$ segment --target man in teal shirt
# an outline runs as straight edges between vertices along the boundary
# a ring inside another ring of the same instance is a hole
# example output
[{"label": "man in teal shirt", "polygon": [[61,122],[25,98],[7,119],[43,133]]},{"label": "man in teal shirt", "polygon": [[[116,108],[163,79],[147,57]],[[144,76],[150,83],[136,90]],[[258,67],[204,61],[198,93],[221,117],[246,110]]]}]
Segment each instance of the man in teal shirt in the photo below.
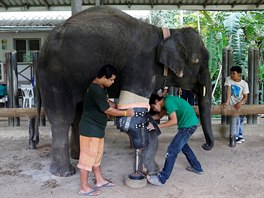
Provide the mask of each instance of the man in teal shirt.
[{"label": "man in teal shirt", "polygon": [[[187,167],[187,170],[194,172],[198,174],[202,174],[203,170],[200,164],[195,155],[187,143],[189,139],[196,129],[199,121],[196,115],[192,106],[188,102],[183,99],[176,96],[171,96],[169,95],[164,98],[154,94],[150,97],[149,103],[151,107],[155,112],[159,113],[160,118],[165,114],[162,112],[167,112],[169,117],[168,121],[163,123],[159,124],[159,128],[164,128],[169,127],[174,125],[178,125],[178,132],[173,139],[168,147],[167,152],[165,163],[163,168],[161,172],[157,175],[151,176],[147,176],[148,181],[153,185],[162,186],[165,184],[166,180],[168,180],[172,172],[178,154],[181,150],[183,152],[191,166]],[[153,126],[150,124],[148,127],[149,131],[153,129]]]}]

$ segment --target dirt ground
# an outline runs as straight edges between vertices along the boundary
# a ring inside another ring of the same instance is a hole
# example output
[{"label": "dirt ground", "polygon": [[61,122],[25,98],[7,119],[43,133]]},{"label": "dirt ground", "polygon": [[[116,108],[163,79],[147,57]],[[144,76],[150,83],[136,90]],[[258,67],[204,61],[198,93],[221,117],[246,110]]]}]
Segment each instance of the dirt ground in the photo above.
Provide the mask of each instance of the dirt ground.
[{"label": "dirt ground", "polygon": [[[197,131],[188,142],[202,165],[205,172],[202,176],[184,170],[189,164],[182,153],[179,154],[172,175],[164,187],[156,187],[149,184],[143,188],[132,188],[125,185],[124,181],[124,177],[128,174],[133,172],[134,154],[133,150],[129,148],[129,141],[127,135],[118,131],[111,121],[108,123],[106,135],[105,151],[102,163],[102,170],[105,177],[110,178],[116,183],[116,187],[102,189],[101,194],[97,197],[106,198],[117,198],[121,197],[132,198],[146,198],[150,197],[161,198],[214,198],[219,197],[260,198],[264,198],[264,118],[258,118],[258,125],[245,125],[245,136],[246,142],[232,147],[228,146],[228,138],[223,137],[223,131],[228,135],[228,126],[221,126],[218,122],[214,123],[213,128],[215,135],[215,145],[212,151],[205,151],[200,147],[204,142],[201,126],[198,127]],[[5,198],[24,197],[29,198],[38,197],[75,198],[83,196],[77,194],[80,185],[78,168],[76,174],[70,177],[65,178],[53,176],[49,171],[51,144],[51,134],[49,126],[41,127],[41,138],[36,150],[28,150],[28,132],[27,121],[21,121],[21,127],[9,127],[6,120],[0,120],[0,197]],[[170,128],[162,131],[162,133],[159,137],[159,149],[156,156],[156,161],[161,168],[164,162],[167,147],[171,139],[175,133],[175,128]],[[77,160],[72,160],[72,163],[76,168]],[[88,181],[92,182],[92,176],[91,174]]]}]

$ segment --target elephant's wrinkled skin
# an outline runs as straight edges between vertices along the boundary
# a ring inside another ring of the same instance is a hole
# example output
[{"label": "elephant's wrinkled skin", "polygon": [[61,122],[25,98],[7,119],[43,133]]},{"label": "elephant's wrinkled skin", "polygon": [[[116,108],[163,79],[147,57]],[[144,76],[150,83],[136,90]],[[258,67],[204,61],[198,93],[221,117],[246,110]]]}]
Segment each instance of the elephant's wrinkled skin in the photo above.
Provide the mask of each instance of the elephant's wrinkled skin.
[{"label": "elephant's wrinkled skin", "polygon": [[[211,83],[208,68],[208,54],[198,33],[190,28],[170,30],[171,36],[164,40],[161,28],[154,26],[133,18],[118,9],[100,6],[85,10],[68,19],[65,23],[57,27],[52,31],[41,50],[36,74],[38,88],[47,117],[51,125],[52,135],[52,158],[50,170],[54,175],[65,176],[73,175],[75,171],[70,162],[68,138],[68,131],[72,125],[71,148],[71,156],[77,159],[79,154],[78,127],[84,94],[89,84],[95,77],[101,65],[108,64],[114,65],[119,71],[115,85],[110,93],[110,97],[118,97],[120,90],[128,91],[147,98],[155,91],[164,86],[163,64],[167,65],[169,69],[166,86],[178,86],[187,89],[192,89],[198,97],[201,122],[206,141],[202,148],[209,150],[213,147],[214,141],[211,126]],[[150,163],[147,167],[155,167],[152,156],[145,160]],[[157,150],[157,144],[151,144],[147,150]],[[175,74],[180,74],[183,70],[183,77],[179,78]],[[202,96],[204,85],[206,89],[206,95]],[[156,135],[153,142],[156,142]]]}]

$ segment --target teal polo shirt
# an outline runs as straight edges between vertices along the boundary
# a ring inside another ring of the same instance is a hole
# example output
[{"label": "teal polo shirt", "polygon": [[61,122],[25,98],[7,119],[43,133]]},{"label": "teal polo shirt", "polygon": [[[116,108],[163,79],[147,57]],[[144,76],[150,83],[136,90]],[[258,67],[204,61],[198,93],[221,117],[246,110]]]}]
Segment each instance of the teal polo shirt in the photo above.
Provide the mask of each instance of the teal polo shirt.
[{"label": "teal polo shirt", "polygon": [[198,124],[199,122],[199,121],[193,108],[187,101],[177,96],[173,96],[169,95],[165,97],[165,101],[164,105],[167,112],[169,116],[172,112],[176,112],[178,123],[178,128],[186,128],[191,127]]}]

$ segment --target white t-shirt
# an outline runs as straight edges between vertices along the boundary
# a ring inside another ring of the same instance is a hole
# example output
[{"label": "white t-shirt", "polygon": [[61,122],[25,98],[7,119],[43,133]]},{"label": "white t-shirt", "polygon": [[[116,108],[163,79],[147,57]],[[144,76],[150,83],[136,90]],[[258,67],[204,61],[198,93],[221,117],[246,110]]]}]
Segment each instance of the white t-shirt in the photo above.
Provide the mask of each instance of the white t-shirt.
[{"label": "white t-shirt", "polygon": [[243,94],[248,94],[249,92],[249,90],[248,85],[246,81],[242,80],[238,82],[232,80],[230,76],[228,76],[225,83],[226,86],[230,86],[231,96],[230,101],[230,105],[234,105],[241,101],[243,98]]}]

